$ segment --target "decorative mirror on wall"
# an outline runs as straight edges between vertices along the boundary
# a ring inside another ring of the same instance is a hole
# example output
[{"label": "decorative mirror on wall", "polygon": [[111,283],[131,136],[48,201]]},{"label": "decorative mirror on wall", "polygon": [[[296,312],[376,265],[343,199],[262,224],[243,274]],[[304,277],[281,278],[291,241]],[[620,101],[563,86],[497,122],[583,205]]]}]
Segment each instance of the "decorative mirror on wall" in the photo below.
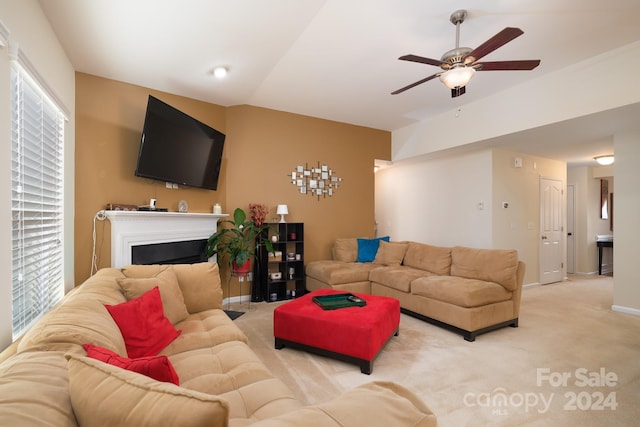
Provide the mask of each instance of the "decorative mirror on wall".
[{"label": "decorative mirror on wall", "polygon": [[600,219],[609,219],[609,212],[608,201],[609,197],[608,180],[604,179],[601,179],[600,182],[601,195],[600,202]]},{"label": "decorative mirror on wall", "polygon": [[331,168],[324,164],[321,165],[318,160],[317,167],[309,167],[307,162],[304,167],[299,165],[292,171],[290,176],[292,184],[296,186],[300,194],[307,195],[316,196],[318,200],[327,196],[331,197],[338,188],[343,179],[336,176]]}]

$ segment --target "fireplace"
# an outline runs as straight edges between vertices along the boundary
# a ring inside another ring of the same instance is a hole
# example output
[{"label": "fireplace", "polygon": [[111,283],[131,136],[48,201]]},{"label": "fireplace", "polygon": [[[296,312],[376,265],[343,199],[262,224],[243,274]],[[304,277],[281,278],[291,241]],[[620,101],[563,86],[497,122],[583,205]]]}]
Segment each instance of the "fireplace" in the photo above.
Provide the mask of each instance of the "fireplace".
[{"label": "fireplace", "polygon": [[175,242],[149,244],[132,246],[131,251],[131,264],[189,264],[193,263],[204,262],[208,259],[204,253],[206,247],[207,239],[202,239],[198,240],[194,240]]},{"label": "fireplace", "polygon": [[130,264],[173,263],[190,263],[204,261],[202,254],[208,237],[216,231],[218,219],[228,216],[223,214],[130,211],[106,211],[107,218],[111,221],[111,266],[119,268]]}]

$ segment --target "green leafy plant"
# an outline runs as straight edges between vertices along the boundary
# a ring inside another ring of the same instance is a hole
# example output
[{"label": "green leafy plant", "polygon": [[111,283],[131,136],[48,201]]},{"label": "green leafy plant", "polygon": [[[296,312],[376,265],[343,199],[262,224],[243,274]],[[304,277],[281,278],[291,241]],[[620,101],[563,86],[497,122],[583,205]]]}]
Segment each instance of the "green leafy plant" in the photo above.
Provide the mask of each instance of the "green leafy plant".
[{"label": "green leafy plant", "polygon": [[268,251],[273,252],[273,246],[268,239],[262,239],[261,236],[269,227],[265,224],[257,225],[253,220],[247,220],[247,216],[243,209],[237,207],[233,214],[233,220],[224,220],[219,222],[221,228],[209,237],[205,251],[207,256],[210,257],[217,254],[219,265],[223,257],[230,265],[239,267],[244,266],[250,259],[256,255],[256,251],[260,245],[265,245]]}]

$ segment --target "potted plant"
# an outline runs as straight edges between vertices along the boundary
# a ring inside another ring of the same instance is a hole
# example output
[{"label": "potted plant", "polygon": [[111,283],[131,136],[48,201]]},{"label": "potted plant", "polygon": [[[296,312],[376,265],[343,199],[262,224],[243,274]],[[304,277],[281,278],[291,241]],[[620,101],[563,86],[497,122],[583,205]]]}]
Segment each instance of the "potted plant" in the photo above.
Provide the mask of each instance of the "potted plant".
[{"label": "potted plant", "polygon": [[219,222],[220,225],[229,225],[226,227],[221,228],[209,237],[206,247],[206,255],[209,257],[215,255],[219,256],[217,260],[220,265],[223,257],[231,265],[232,273],[239,276],[246,276],[249,270],[251,257],[255,256],[258,245],[264,244],[270,252],[274,251],[272,244],[268,239],[256,239],[269,227],[262,223],[258,225],[252,220],[247,220],[247,214],[240,208],[236,208],[233,214],[233,220],[224,220]]}]

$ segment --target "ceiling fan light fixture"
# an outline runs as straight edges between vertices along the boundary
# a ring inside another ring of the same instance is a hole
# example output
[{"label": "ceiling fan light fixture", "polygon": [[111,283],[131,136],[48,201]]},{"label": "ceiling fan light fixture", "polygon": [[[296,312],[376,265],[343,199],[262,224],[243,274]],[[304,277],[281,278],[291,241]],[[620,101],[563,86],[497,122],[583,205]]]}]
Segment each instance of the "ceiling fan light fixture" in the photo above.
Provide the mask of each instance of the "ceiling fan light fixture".
[{"label": "ceiling fan light fixture", "polygon": [[614,163],[614,157],[613,153],[608,155],[603,155],[594,157],[594,158],[598,164],[605,166],[610,165]]},{"label": "ceiling fan light fixture", "polygon": [[460,66],[458,67],[452,68],[439,75],[440,80],[450,89],[452,89],[466,86],[476,72],[475,68],[471,67]]}]

